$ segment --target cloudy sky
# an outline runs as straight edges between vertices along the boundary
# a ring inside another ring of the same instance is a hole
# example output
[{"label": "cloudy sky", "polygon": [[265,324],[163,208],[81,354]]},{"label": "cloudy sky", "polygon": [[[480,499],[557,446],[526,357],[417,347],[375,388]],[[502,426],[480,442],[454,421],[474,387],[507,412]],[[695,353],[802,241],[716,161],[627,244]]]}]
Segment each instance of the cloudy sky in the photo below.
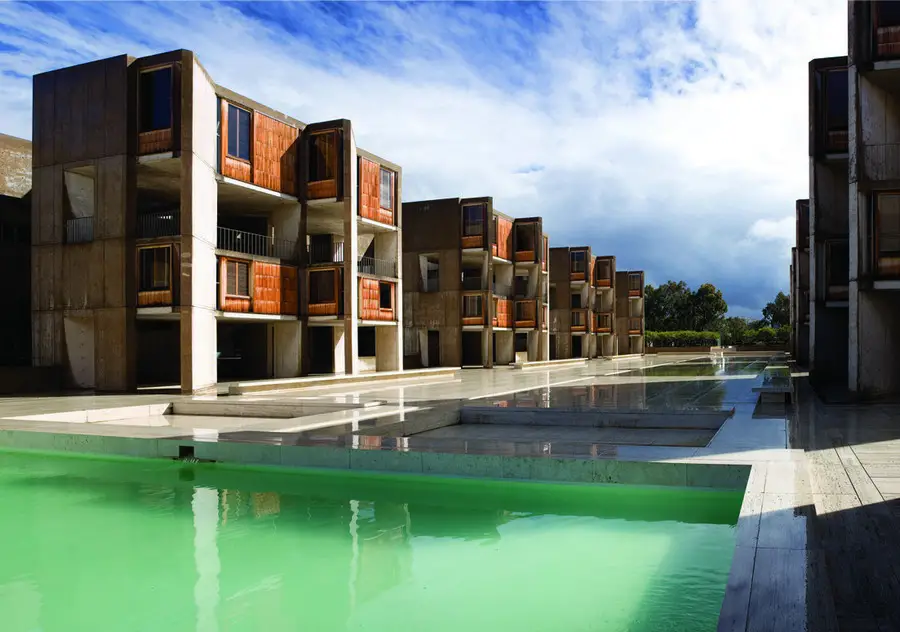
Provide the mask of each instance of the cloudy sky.
[{"label": "cloudy sky", "polygon": [[702,0],[693,3],[605,2],[233,3],[0,3],[0,132],[31,138],[31,74],[122,53],[140,56],[183,47],[195,51],[217,82],[305,121],[352,118],[359,145],[404,166],[404,199],[491,195],[498,209],[516,216],[542,215],[553,245],[591,245],[595,254],[616,254],[618,269],[644,269],[650,284],[683,279],[693,287],[708,281],[721,288],[734,315],[758,316],[759,309],[787,284],[795,199],[808,196],[806,64],[811,58],[846,54],[846,0]]}]

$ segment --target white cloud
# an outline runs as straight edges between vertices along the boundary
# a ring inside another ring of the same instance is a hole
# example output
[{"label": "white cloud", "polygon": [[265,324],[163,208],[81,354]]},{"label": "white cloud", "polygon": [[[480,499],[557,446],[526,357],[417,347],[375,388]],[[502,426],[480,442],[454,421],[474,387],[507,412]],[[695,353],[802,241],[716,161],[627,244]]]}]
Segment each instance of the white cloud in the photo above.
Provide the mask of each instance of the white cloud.
[{"label": "white cloud", "polygon": [[[589,243],[597,254],[617,254],[620,268],[645,268],[650,283],[683,278],[694,286],[709,280],[719,286],[736,310],[761,308],[780,289],[786,289],[794,201],[807,193],[807,62],[812,58],[846,53],[846,3],[842,0],[702,0],[695,5],[603,2],[525,5],[528,11],[541,11],[527,27],[516,16],[477,5],[456,7],[438,3],[364,6],[368,18],[343,33],[330,14],[287,16],[281,28],[246,17],[233,8],[193,4],[81,6],[48,18],[36,7],[0,4],[0,27],[15,28],[0,41],[22,49],[19,53],[0,52],[0,70],[26,74],[122,52],[140,54],[181,47],[194,49],[218,82],[306,121],[345,117],[353,119],[359,144],[404,166],[405,198],[494,195],[496,207],[515,215],[542,215],[554,245]],[[3,77],[1,132],[30,137],[29,80]],[[315,46],[309,38],[289,35],[302,26],[339,43]],[[115,11],[119,23],[115,33],[96,27],[102,10]],[[694,29],[681,29],[688,11],[696,18]],[[360,51],[349,59],[334,51]]]}]

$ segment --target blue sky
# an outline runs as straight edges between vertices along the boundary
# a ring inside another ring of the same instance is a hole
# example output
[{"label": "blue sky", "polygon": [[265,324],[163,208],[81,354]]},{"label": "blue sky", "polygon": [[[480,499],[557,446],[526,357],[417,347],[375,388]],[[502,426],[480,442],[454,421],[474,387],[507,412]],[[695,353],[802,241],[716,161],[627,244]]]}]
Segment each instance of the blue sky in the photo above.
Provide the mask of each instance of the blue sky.
[{"label": "blue sky", "polygon": [[519,216],[542,215],[553,245],[592,245],[595,254],[616,254],[619,269],[645,269],[648,283],[685,280],[693,287],[708,281],[721,288],[733,314],[753,316],[780,290],[787,290],[794,200],[808,195],[806,64],[811,58],[846,54],[846,3],[841,0],[701,0],[697,2],[632,2],[205,3],[0,3],[0,132],[31,138],[31,74],[125,52],[137,56],[179,48],[193,49],[217,82],[305,121],[352,118],[359,145],[404,166],[404,199],[492,195],[499,210]]}]

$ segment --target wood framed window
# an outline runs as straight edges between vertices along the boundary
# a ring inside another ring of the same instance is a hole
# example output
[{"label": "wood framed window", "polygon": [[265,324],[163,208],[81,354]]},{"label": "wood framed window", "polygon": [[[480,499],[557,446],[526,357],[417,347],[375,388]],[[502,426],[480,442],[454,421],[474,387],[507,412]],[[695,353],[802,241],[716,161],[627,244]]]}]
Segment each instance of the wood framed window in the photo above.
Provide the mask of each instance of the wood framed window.
[{"label": "wood framed window", "polygon": [[384,310],[393,310],[393,305],[394,287],[392,283],[384,282],[379,282],[379,309]]},{"label": "wood framed window", "polygon": [[227,297],[250,298],[250,263],[245,261],[227,260],[225,264],[226,279],[225,282],[225,291]]},{"label": "wood framed window", "polygon": [[172,280],[172,246],[165,246],[139,248],[139,292],[151,292],[171,290]]},{"label": "wood framed window", "polygon": [[382,209],[393,211],[394,205],[394,180],[393,173],[385,168],[380,168],[380,185],[379,189],[380,205]]},{"label": "wood framed window", "polygon": [[252,115],[250,111],[229,103],[227,119],[228,126],[227,135],[227,156],[249,162],[251,157],[251,139]]},{"label": "wood framed window", "polygon": [[581,293],[572,293],[570,296],[570,309],[581,309]]},{"label": "wood framed window", "polygon": [[143,133],[163,130],[172,128],[173,108],[173,70],[172,66],[161,67],[142,71],[139,76],[139,85],[138,89],[139,99],[139,132]]},{"label": "wood framed window", "polygon": [[572,251],[570,254],[570,273],[584,273],[585,269],[586,251]]},{"label": "wood framed window", "polygon": [[336,301],[335,280],[335,272],[331,269],[326,270],[318,270],[310,271],[309,276],[309,300],[310,304],[320,304],[333,303]]},{"label": "wood framed window", "polygon": [[463,295],[463,318],[474,318],[483,316],[483,296],[479,294]]},{"label": "wood framed window", "polygon": [[878,276],[882,278],[900,278],[900,191],[896,192],[878,192],[875,197],[874,220],[874,245],[875,267]]},{"label": "wood framed window", "polygon": [[826,300],[846,300],[848,296],[849,276],[849,244],[847,240],[825,241],[825,280],[826,284],[825,293]]},{"label": "wood framed window", "polygon": [[463,205],[463,236],[481,236],[484,232],[484,205],[481,204]]},{"label": "wood framed window", "polygon": [[309,141],[308,176],[308,182],[321,182],[335,179],[337,171],[337,132],[333,130],[311,134]]},{"label": "wood framed window", "polygon": [[892,1],[871,2],[875,36],[874,38],[875,54],[879,57],[897,57],[900,53],[900,3]]}]

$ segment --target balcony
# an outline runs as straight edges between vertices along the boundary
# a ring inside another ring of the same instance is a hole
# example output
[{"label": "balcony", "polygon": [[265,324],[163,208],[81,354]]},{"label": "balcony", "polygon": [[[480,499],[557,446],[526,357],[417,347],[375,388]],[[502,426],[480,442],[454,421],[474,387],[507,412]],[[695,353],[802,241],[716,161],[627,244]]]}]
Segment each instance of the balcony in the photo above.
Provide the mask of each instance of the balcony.
[{"label": "balcony", "polygon": [[498,297],[509,298],[513,297],[513,289],[511,284],[504,283],[495,281],[493,284],[493,294]]},{"label": "balcony", "polygon": [[484,289],[483,282],[481,276],[463,276],[462,281],[462,288],[465,290],[476,291]]},{"label": "balcony", "polygon": [[594,271],[593,286],[601,288],[610,288],[613,284],[613,276],[611,263],[608,261],[597,261],[595,265]]},{"label": "balcony", "polygon": [[537,301],[536,299],[515,300],[514,323],[515,328],[534,328],[536,325]]},{"label": "balcony", "polygon": [[331,316],[335,317],[343,315],[344,296],[342,278],[343,269],[339,267],[311,269],[307,271],[307,288],[308,298],[307,315],[311,317],[326,317]]},{"label": "balcony", "polygon": [[512,321],[513,301],[505,298],[494,297],[493,327],[497,327],[508,328],[512,327]]},{"label": "balcony", "polygon": [[307,248],[307,258],[309,265],[313,266],[320,265],[342,265],[344,262],[344,242],[335,242],[330,244],[326,244],[313,242]]},{"label": "balcony", "polygon": [[364,256],[358,258],[358,273],[389,278],[398,278],[398,268],[396,260],[387,260]]},{"label": "balcony", "polygon": [[142,214],[138,215],[137,220],[137,238],[144,239],[148,239],[164,237],[177,236],[181,234],[180,217],[180,212],[176,211],[165,211],[161,212]]},{"label": "balcony", "polygon": [[580,308],[582,309],[571,309],[571,331],[576,332],[589,332],[588,323],[588,314],[586,309]]},{"label": "balcony", "polygon": [[639,335],[643,334],[643,318],[637,317],[629,317],[628,320],[628,331],[629,335]]},{"label": "balcony", "polygon": [[296,316],[298,312],[298,267],[262,261],[249,261],[219,256],[219,307],[222,311],[271,315],[289,315]]},{"label": "balcony", "polygon": [[639,298],[643,296],[643,274],[638,272],[639,273],[628,273],[628,296],[631,298]]},{"label": "balcony", "polygon": [[515,262],[536,262],[537,232],[537,224],[533,223],[523,224],[518,222],[514,227],[514,238]]},{"label": "balcony", "polygon": [[94,216],[69,219],[65,221],[65,244],[71,244],[86,243],[94,241]]},{"label": "balcony", "polygon": [[248,255],[270,257],[288,260],[295,260],[297,252],[297,242],[272,238],[268,236],[228,228],[219,226],[217,236],[217,249]]},{"label": "balcony", "polygon": [[608,312],[596,314],[595,333],[612,333],[612,325],[613,321],[612,314]]},{"label": "balcony", "polygon": [[364,321],[396,321],[395,303],[396,299],[396,283],[368,278],[359,278],[359,318]]},{"label": "balcony", "polygon": [[467,326],[472,326],[485,325],[486,320],[485,313],[485,295],[480,292],[467,292],[462,295],[461,306],[461,315],[462,325]]}]

